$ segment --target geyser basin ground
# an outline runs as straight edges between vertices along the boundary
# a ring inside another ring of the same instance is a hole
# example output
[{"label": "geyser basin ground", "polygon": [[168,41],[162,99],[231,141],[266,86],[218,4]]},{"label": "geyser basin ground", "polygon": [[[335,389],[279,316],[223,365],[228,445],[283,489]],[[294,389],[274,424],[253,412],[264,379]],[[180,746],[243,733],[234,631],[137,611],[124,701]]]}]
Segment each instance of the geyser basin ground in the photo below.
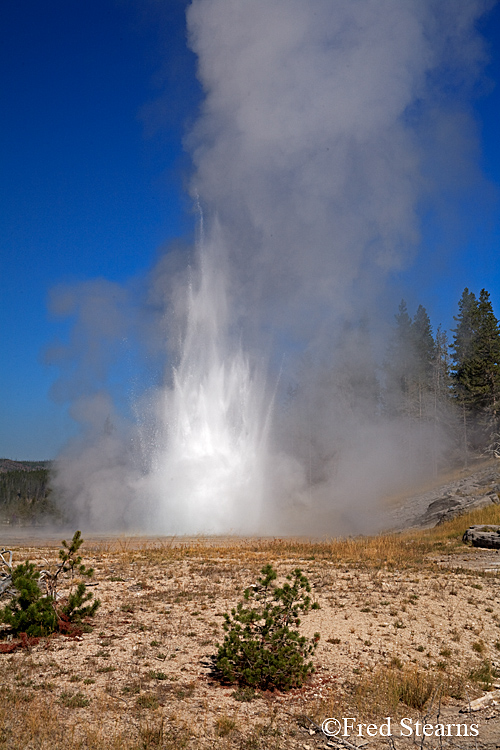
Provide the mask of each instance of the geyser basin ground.
[{"label": "geyser basin ground", "polygon": [[[437,680],[460,679],[497,653],[498,628],[494,602],[500,597],[500,578],[469,570],[455,571],[455,551],[463,552],[458,527],[443,527],[430,533],[313,544],[291,541],[246,540],[240,543],[175,545],[127,544],[126,540],[84,542],[84,559],[96,569],[94,593],[103,601],[92,630],[77,640],[61,637],[33,646],[29,655],[21,651],[0,657],[3,697],[0,707],[0,732],[14,734],[18,743],[35,743],[42,750],[64,750],[69,732],[76,747],[81,742],[98,750],[130,750],[161,735],[163,748],[183,747],[187,750],[236,750],[253,747],[263,750],[303,750],[304,744],[324,744],[324,738],[302,730],[304,714],[319,722],[335,713],[377,723],[389,715],[419,718],[421,712],[402,703],[394,704],[385,688],[386,680],[402,681],[408,670]],[[302,631],[308,636],[319,630],[321,638],[314,660],[318,671],[303,690],[284,695],[270,694],[245,703],[234,699],[232,686],[225,688],[210,679],[210,658],[224,634],[222,614],[240,601],[242,589],[254,582],[262,565],[271,560],[281,577],[299,565],[308,577],[321,608],[303,618]],[[500,733],[499,709],[489,709],[487,723],[482,712],[470,719],[459,710],[467,707],[466,696],[441,702],[441,720],[450,723],[479,721],[482,747],[494,747]],[[58,545],[30,545],[15,550],[15,560],[56,561]],[[467,677],[470,699],[483,694],[482,684]],[[436,544],[446,567],[438,569],[433,561]],[[474,742],[462,737],[454,747],[474,748]],[[396,736],[396,750],[413,746]],[[480,634],[466,626],[482,621]],[[480,655],[473,646],[481,640],[483,651]],[[81,707],[70,707],[75,695]],[[436,706],[429,721],[436,722]],[[455,542],[448,544],[453,530]]]}]

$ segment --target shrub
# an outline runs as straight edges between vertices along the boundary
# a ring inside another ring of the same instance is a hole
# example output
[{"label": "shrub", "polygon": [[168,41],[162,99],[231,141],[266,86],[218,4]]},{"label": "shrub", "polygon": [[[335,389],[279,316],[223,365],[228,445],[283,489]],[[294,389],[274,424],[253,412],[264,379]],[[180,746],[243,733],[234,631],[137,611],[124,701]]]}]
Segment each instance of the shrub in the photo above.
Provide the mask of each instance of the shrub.
[{"label": "shrub", "polygon": [[90,704],[90,700],[84,694],[80,692],[74,693],[74,694],[66,691],[62,691],[60,698],[60,703],[64,706],[68,708],[81,708],[86,707]]},{"label": "shrub", "polygon": [[404,673],[404,675],[397,677],[395,685],[399,701],[412,708],[422,711],[434,692],[436,688],[435,678],[427,673],[415,669]]},{"label": "shrub", "polygon": [[428,710],[433,700],[444,698],[448,696],[460,700],[464,698],[465,683],[462,675],[437,673],[417,667],[408,665],[399,670],[389,666],[382,666],[371,672],[363,672],[361,677],[345,683],[345,688],[349,695],[348,700],[352,710],[367,719],[374,715],[385,716],[399,712],[403,705],[420,712]]},{"label": "shrub", "polygon": [[151,693],[146,693],[139,696],[136,701],[136,706],[140,708],[155,709],[159,708],[159,702],[158,698],[155,694]]},{"label": "shrub", "polygon": [[10,601],[0,612],[0,620],[11,626],[15,634],[23,632],[30,636],[43,636],[48,635],[56,630],[58,620],[53,601],[50,597],[44,596],[39,585],[39,573],[33,563],[28,561],[17,566],[12,572],[12,584],[16,592]]},{"label": "shrub", "polygon": [[92,600],[93,596],[92,592],[87,592],[85,582],[80,582],[77,586],[76,591],[70,593],[67,603],[60,608],[61,613],[67,617],[70,622],[81,622],[84,617],[93,617],[95,613],[100,605],[100,600],[95,600],[90,604],[86,604]]},{"label": "shrub", "polygon": [[319,637],[317,633],[311,641],[300,635],[296,628],[300,625],[299,612],[306,613],[311,607],[309,582],[299,568],[287,577],[287,581],[281,588],[273,584],[278,575],[269,563],[261,571],[262,576],[255,585],[245,590],[244,595],[247,605],[241,602],[231,612],[224,615],[226,636],[215,658],[215,673],[222,681],[244,685],[254,688],[287,690],[294,687],[299,687],[314,670],[312,662],[307,660],[315,651]]},{"label": "shrub", "polygon": [[[75,574],[87,577],[93,576],[93,570],[82,564],[82,558],[77,553],[83,542],[80,531],[76,531],[70,544],[62,542],[63,547],[59,552],[60,562],[54,571],[46,570],[38,571],[33,563],[27,561],[13,569],[11,575],[14,593],[11,599],[0,612],[0,621],[10,625],[14,634],[25,633],[29,636],[46,636],[58,630],[67,631],[70,623],[81,622],[82,618],[93,616],[100,605],[100,600],[95,600],[90,604],[94,594],[86,591],[85,582],[79,582],[73,591],[73,578]],[[69,574],[71,581],[69,596],[65,602],[58,602],[58,589],[60,574]],[[43,579],[44,592],[40,584]],[[10,560],[8,564],[10,570]]]},{"label": "shrub", "polygon": [[470,678],[478,683],[487,691],[491,690],[493,682],[497,675],[494,667],[489,659],[484,659],[478,667],[470,671],[469,676]]}]

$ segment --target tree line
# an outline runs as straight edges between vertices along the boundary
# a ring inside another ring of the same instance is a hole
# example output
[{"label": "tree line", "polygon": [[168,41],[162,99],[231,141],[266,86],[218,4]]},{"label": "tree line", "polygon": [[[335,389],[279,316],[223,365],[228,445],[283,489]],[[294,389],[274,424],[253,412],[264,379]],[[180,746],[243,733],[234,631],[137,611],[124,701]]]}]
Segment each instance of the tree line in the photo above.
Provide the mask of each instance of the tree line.
[{"label": "tree line", "polygon": [[51,496],[50,479],[50,473],[47,468],[29,469],[16,469],[9,471],[0,471],[0,524],[31,524],[52,519],[59,519],[61,515]]},{"label": "tree line", "polygon": [[466,287],[460,299],[451,341],[440,327],[433,336],[430,318],[421,304],[412,319],[403,299],[395,319],[395,326],[384,366],[384,385],[382,393],[382,408],[389,415],[402,416],[416,423],[432,423],[455,436],[454,449],[461,454],[467,463],[471,455],[495,450],[499,431],[500,375],[500,325],[494,314],[489,292],[482,288],[478,297]]}]

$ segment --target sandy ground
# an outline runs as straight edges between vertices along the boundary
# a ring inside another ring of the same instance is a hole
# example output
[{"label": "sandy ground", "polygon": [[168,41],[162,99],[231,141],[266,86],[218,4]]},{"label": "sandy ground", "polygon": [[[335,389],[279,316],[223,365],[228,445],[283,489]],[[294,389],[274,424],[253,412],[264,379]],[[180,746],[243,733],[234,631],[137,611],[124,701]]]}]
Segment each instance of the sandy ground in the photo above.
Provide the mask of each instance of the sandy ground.
[{"label": "sandy ground", "polygon": [[[310,580],[319,609],[303,617],[302,630],[307,637],[318,631],[322,637],[314,659],[317,671],[306,687],[287,694],[269,693],[247,703],[234,699],[234,687],[224,687],[211,678],[211,658],[223,636],[223,615],[240,600],[243,589],[254,582],[261,566],[270,559],[262,554],[233,546],[224,554],[209,545],[197,544],[184,554],[160,542],[139,545],[138,540],[113,542],[87,542],[85,561],[96,568],[93,591],[101,601],[92,632],[73,638],[59,636],[41,642],[30,650],[0,656],[0,681],[4,696],[23,696],[29,708],[39,702],[76,737],[121,736],[121,748],[136,738],[143,738],[135,747],[241,748],[290,748],[347,747],[315,730],[304,715],[317,723],[341,710],[360,721],[383,722],[371,698],[353,698],[357,683],[376,680],[379,670],[399,673],[418,668],[445,681],[479,667],[487,659],[500,668],[500,575],[482,572],[499,564],[496,551],[472,550],[401,571],[369,567],[347,568],[324,559],[290,557],[275,564],[281,576],[299,565]],[[468,697],[434,703],[429,722],[438,722],[478,724],[478,737],[425,738],[425,747],[500,747],[500,706],[493,705],[473,714],[467,713]],[[344,740],[361,747],[395,746],[400,749],[422,739],[399,737],[401,717],[418,721],[419,712],[400,706],[391,718],[397,731],[392,739],[357,737],[352,731]],[[56,560],[56,548],[26,545],[15,550],[16,560],[30,559],[44,564]],[[144,731],[162,725],[162,742],[145,744]],[[467,681],[464,695],[473,698],[483,694],[476,683]],[[4,718],[0,742],[15,730]]]},{"label": "sandy ground", "polygon": [[[488,664],[500,676],[500,551],[467,548],[394,569],[365,560],[349,566],[316,554],[314,544],[274,556],[260,549],[258,540],[118,537],[90,536],[83,547],[84,561],[96,569],[91,589],[101,602],[91,630],[76,638],[59,635],[10,654],[0,654],[0,748],[55,748],[57,737],[70,738],[75,747],[150,750],[157,748],[223,748],[239,750],[265,750],[364,747],[484,748],[500,748],[500,692],[475,713],[469,703],[486,692],[471,674]],[[322,635],[314,659],[316,671],[305,687],[285,694],[261,693],[252,701],[239,701],[234,686],[222,686],[212,677],[212,658],[224,636],[223,615],[241,600],[243,590],[257,580],[261,566],[272,561],[281,578],[298,566],[307,575],[320,608],[305,616],[300,630],[310,638],[316,631]],[[497,479],[490,463],[388,507],[388,527],[416,526],[430,503],[449,494],[487,491]],[[55,564],[61,538],[71,538],[71,533],[5,528],[0,530],[0,546],[14,549],[14,563],[30,559],[46,567]],[[429,736],[416,736],[423,715],[399,702],[388,704],[384,686],[389,678],[395,683],[416,672],[434,682],[434,698],[426,710]],[[328,737],[317,728],[327,717],[352,717],[354,726],[345,737]],[[391,716],[391,737],[369,736],[367,722],[381,726]],[[434,736],[435,727],[443,723],[447,737]],[[440,684],[456,697],[440,698]],[[471,736],[470,725],[477,726],[477,736]]]}]

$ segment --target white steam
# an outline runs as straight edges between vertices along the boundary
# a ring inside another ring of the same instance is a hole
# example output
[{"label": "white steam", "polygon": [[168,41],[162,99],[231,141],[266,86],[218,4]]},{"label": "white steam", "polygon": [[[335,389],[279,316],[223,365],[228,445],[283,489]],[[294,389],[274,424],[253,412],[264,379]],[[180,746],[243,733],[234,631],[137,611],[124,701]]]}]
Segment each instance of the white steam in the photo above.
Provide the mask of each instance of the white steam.
[{"label": "white steam", "polygon": [[[189,43],[197,56],[205,98],[200,117],[185,141],[193,160],[192,194],[198,196],[209,226],[208,240],[200,241],[190,273],[165,273],[168,262],[160,263],[152,286],[154,299],[164,305],[159,317],[141,314],[141,325],[169,355],[163,386],[141,400],[139,424],[118,430],[112,440],[87,429],[78,448],[60,458],[58,484],[69,504],[93,525],[139,524],[162,533],[238,532],[257,533],[364,531],[377,525],[377,500],[429,464],[444,439],[435,426],[412,426],[382,417],[377,409],[376,372],[383,346],[382,329],[374,314],[391,271],[406,265],[418,249],[421,203],[443,192],[459,165],[462,178],[476,169],[469,144],[474,129],[466,103],[484,61],[484,49],[474,24],[491,3],[468,0],[193,0],[187,11]],[[441,171],[432,169],[438,154]]]},{"label": "white steam", "polygon": [[[431,118],[437,139],[446,121],[448,142],[456,142],[455,160],[461,152],[462,113],[454,109],[456,101],[446,101],[437,85],[445,78],[460,88],[482,54],[473,24],[484,3],[426,0],[272,0],[238,1],[195,0],[187,10],[191,45],[199,58],[199,73],[206,95],[201,117],[187,141],[195,166],[193,182],[206,210],[217,213],[232,254],[232,271],[242,286],[238,290],[244,322],[257,315],[261,324],[288,328],[296,336],[311,338],[323,317],[359,312],[356,292],[377,289],[371,278],[403,264],[419,241],[419,203],[425,186],[422,171],[436,143],[421,143],[420,132]],[[300,326],[300,316],[307,316],[308,324]]]}]

